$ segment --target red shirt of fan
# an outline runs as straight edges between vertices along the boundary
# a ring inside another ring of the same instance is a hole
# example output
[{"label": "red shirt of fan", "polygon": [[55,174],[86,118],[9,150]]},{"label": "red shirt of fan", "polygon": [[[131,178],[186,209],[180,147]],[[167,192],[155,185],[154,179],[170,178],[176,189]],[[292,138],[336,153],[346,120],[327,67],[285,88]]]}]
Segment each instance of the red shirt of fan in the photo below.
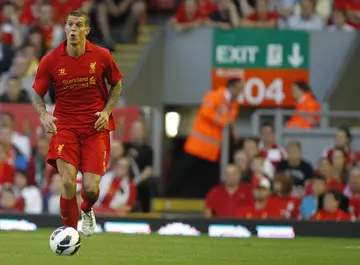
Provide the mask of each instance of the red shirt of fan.
[{"label": "red shirt of fan", "polygon": [[268,201],[264,208],[260,209],[256,209],[255,204],[254,202],[251,206],[243,207],[239,207],[236,213],[236,217],[240,218],[253,219],[282,219],[283,217],[280,210],[278,206],[274,204],[269,200]]},{"label": "red shirt of fan", "polygon": [[318,212],[311,217],[312,220],[325,221],[350,221],[350,215],[340,209],[339,209],[334,213],[328,213],[327,211],[323,210],[318,211]]},{"label": "red shirt of fan", "polygon": [[[344,189],[345,188],[343,183],[332,178],[327,183],[327,190],[331,190],[334,189],[340,192],[341,193],[343,193]],[[306,195],[311,195],[312,193],[312,183],[310,182],[308,182],[305,187],[305,191]]]},{"label": "red shirt of fan", "polygon": [[[33,88],[39,95],[44,96],[47,92],[50,86],[54,87],[56,94],[56,104],[54,112],[54,116],[57,118],[56,125],[58,129],[64,128],[69,129],[82,129],[88,133],[95,132],[94,125],[97,119],[95,113],[103,110],[109,97],[108,89],[106,85],[105,80],[112,86],[119,82],[122,76],[108,50],[86,41],[86,46],[85,53],[77,58],[69,56],[66,51],[66,41],[63,41],[58,47],[48,54],[41,60],[37,71]],[[111,131],[115,129],[115,124],[112,115],[111,115],[106,129]]]},{"label": "red shirt of fan", "polygon": [[53,39],[53,26],[47,27],[45,27],[40,24],[39,23],[38,27],[41,31],[45,41],[46,49],[50,49],[52,45]]},{"label": "red shirt of fan", "polygon": [[69,12],[73,10],[79,9],[81,8],[83,3],[91,1],[89,0],[51,0],[51,3],[54,8],[56,21],[57,22],[61,24],[65,24],[66,19]]},{"label": "red shirt of fan", "polygon": [[14,176],[16,171],[15,167],[5,161],[0,162],[0,185],[7,184],[13,184]]},{"label": "red shirt of fan", "polygon": [[25,25],[30,25],[34,24],[37,20],[36,16],[35,15],[35,10],[34,10],[37,6],[37,4],[35,0],[28,0],[27,2],[26,0],[20,11],[19,16],[19,20],[20,24]]},{"label": "red shirt of fan", "polygon": [[189,17],[186,12],[185,9],[181,9],[181,7],[175,15],[176,21],[179,23],[189,23],[204,19],[204,17],[198,8],[198,10],[197,10],[193,16]]},{"label": "red shirt of fan", "polygon": [[360,220],[360,195],[358,195],[349,198],[349,211],[353,217],[354,216],[357,220]]},{"label": "red shirt of fan", "polygon": [[236,211],[239,207],[244,207],[250,205],[253,201],[252,186],[247,183],[242,183],[238,188],[234,194],[229,194],[224,185],[218,185],[211,189],[207,195],[205,203],[206,204],[206,208],[211,210],[214,216],[219,217],[235,217]]},{"label": "red shirt of fan", "polygon": [[[360,153],[356,151],[350,149],[346,149],[346,155],[347,165],[351,166],[357,163],[357,161],[360,161]],[[334,147],[330,147],[326,149],[325,149],[323,153],[323,157],[325,157],[331,160],[332,158],[332,154],[334,150]]]},{"label": "red shirt of fan", "polygon": [[288,197],[281,197],[274,195],[270,197],[269,202],[269,203],[273,205],[277,205],[279,208],[282,216],[287,219],[298,219],[299,215],[300,199],[295,197],[290,196]]},{"label": "red shirt of fan", "polygon": [[266,21],[270,21],[275,20],[275,22],[278,18],[278,17],[277,13],[273,12],[268,12],[266,16],[266,19],[265,20],[261,18],[258,14],[258,13],[254,12],[256,13],[251,14],[246,18],[249,20],[255,22]]}]

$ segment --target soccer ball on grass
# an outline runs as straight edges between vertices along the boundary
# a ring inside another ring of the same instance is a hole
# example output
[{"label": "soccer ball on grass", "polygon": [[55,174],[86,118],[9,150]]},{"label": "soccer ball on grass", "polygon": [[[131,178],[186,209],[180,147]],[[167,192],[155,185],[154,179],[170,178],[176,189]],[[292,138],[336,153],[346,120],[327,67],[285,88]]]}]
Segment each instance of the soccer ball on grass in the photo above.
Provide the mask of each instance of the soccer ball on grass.
[{"label": "soccer ball on grass", "polygon": [[58,228],[51,234],[50,239],[50,247],[52,251],[58,255],[68,256],[70,255],[74,255],[79,249],[81,245],[81,241],[79,233],[74,228],[70,227],[63,226]]}]

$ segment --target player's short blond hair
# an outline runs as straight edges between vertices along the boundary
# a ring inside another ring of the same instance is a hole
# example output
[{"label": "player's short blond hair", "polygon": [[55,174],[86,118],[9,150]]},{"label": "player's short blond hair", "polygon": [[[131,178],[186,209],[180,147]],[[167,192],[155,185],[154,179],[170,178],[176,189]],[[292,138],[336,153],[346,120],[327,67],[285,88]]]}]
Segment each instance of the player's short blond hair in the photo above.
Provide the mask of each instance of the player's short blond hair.
[{"label": "player's short blond hair", "polygon": [[70,16],[81,17],[83,17],[85,20],[85,26],[90,26],[90,18],[87,13],[79,9],[75,10],[72,10],[72,11],[68,13],[67,18]]}]

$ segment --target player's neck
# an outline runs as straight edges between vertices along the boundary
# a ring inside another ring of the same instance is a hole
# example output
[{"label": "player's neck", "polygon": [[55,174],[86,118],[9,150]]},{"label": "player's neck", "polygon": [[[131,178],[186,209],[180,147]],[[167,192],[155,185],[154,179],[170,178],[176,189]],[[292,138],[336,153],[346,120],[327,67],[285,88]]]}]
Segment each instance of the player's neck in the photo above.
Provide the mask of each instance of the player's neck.
[{"label": "player's neck", "polygon": [[81,55],[85,53],[86,47],[86,41],[82,42],[77,45],[73,45],[69,44],[66,45],[66,51],[68,55],[77,58],[81,56]]}]

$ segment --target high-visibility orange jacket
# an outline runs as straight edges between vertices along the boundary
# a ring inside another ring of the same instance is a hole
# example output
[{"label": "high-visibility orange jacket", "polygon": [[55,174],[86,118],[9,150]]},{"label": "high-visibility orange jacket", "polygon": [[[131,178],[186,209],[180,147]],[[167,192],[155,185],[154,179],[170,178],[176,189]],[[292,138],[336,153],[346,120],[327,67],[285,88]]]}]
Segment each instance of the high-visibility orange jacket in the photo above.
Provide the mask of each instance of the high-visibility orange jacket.
[{"label": "high-visibility orange jacket", "polygon": [[184,148],[186,152],[194,156],[210,161],[214,162],[218,161],[220,156],[223,131],[223,127],[231,122],[237,117],[239,109],[239,104],[237,100],[230,101],[230,94],[228,90],[224,88],[214,90],[209,92],[204,96],[202,104],[193,125],[192,130],[187,139]]},{"label": "high-visibility orange jacket", "polygon": [[[296,107],[296,112],[291,118],[287,125],[288,128],[293,128],[306,129],[311,128],[315,126],[319,123],[320,119],[321,118],[317,115],[309,113],[310,112],[320,112],[321,110],[321,106],[319,102],[314,98],[310,92],[306,92],[304,96],[298,103]],[[308,114],[301,115],[297,112],[308,112]]]}]

